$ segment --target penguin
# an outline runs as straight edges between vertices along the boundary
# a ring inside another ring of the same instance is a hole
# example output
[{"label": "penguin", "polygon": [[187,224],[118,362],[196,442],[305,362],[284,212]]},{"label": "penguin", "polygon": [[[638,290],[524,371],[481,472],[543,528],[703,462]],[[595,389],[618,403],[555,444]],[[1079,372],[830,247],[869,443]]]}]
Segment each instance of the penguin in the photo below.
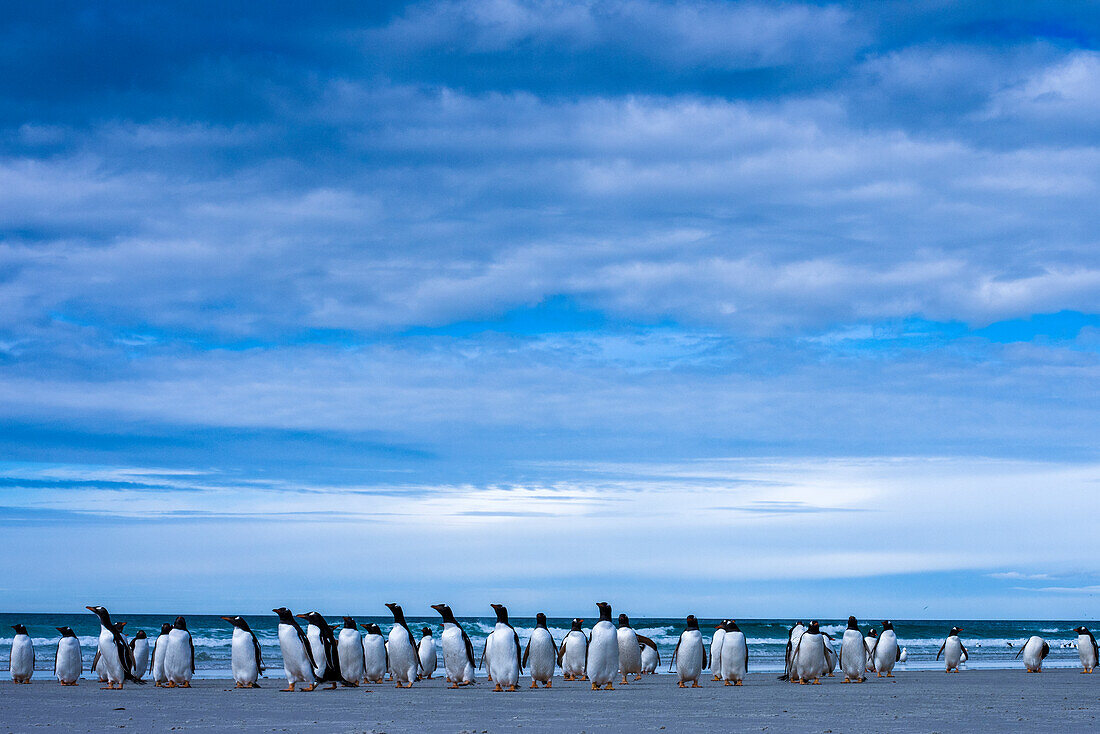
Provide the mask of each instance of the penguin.
[{"label": "penguin", "polygon": [[571,629],[564,638],[559,649],[557,662],[562,667],[564,681],[587,680],[586,665],[588,650],[588,638],[582,629],[583,619],[575,617],[572,621]]},{"label": "penguin", "polygon": [[[307,620],[310,630],[315,630],[319,646],[314,646],[312,640],[310,640],[314,658],[314,669],[318,682],[326,682],[331,684],[327,690],[334,690],[338,685],[351,686],[357,685],[357,681],[346,680],[342,677],[338,645],[331,627],[321,614],[315,611],[296,616]],[[306,639],[311,639],[308,630]]]},{"label": "penguin", "polygon": [[411,688],[417,677],[420,664],[416,643],[404,617],[402,608],[396,603],[386,603],[394,618],[394,624],[389,633],[387,647],[390,671],[398,688],[407,687]]},{"label": "penguin", "polygon": [[491,607],[496,611],[497,619],[494,630],[490,634],[492,642],[489,648],[489,663],[495,674],[494,680],[496,684],[493,690],[497,692],[503,691],[505,687],[514,693],[518,688],[518,679],[523,670],[518,634],[510,624],[506,607],[495,602]]},{"label": "penguin", "polygon": [[906,647],[902,647],[900,652],[898,656],[898,662],[902,663],[906,663],[908,658],[908,653]]},{"label": "penguin", "polygon": [[873,672],[875,669],[873,655],[874,648],[877,643],[877,632],[875,628],[869,630],[868,634],[865,638],[865,647],[867,651],[867,665],[866,670]]},{"label": "penguin", "polygon": [[168,636],[172,630],[172,625],[168,623],[163,623],[160,632],[155,641],[153,649],[151,666],[155,687],[161,687],[168,682],[164,669],[164,658],[167,648]]},{"label": "penguin", "polygon": [[14,684],[30,684],[34,671],[35,657],[32,641],[25,626],[21,624],[11,626],[15,633],[10,652],[10,673]]},{"label": "penguin", "polygon": [[364,678],[365,670],[365,653],[362,638],[356,622],[352,617],[344,616],[343,620],[344,624],[339,633],[337,640],[337,646],[339,657],[341,678],[355,686]]},{"label": "penguin", "polygon": [[685,629],[681,634],[674,649],[670,665],[670,671],[673,664],[677,665],[678,687],[684,688],[687,681],[691,681],[693,688],[701,687],[697,680],[707,665],[706,651],[701,632],[698,626],[698,621],[694,615],[687,615]]},{"label": "penguin", "polygon": [[451,688],[473,684],[475,680],[475,668],[473,647],[468,635],[455,618],[449,606],[445,604],[433,604],[432,608],[441,615],[443,626],[441,637],[441,644],[447,681],[451,683]]},{"label": "penguin", "polygon": [[968,660],[968,652],[964,647],[960,661],[961,663],[965,664]]},{"label": "penguin", "polygon": [[[108,682],[107,671],[98,664],[102,655],[97,643],[97,648],[94,654],[91,667],[91,671],[97,675],[99,682]],[[123,621],[114,623],[115,628],[119,633],[124,643],[128,646],[129,642],[124,634],[124,628],[128,622]]]},{"label": "penguin", "polygon": [[[734,620],[725,620],[720,672],[726,686],[735,685],[741,687],[747,674],[748,664],[748,656],[747,639]],[[715,667],[712,660],[712,669]]]},{"label": "penguin", "polygon": [[195,671],[194,656],[194,644],[186,625],[186,619],[178,615],[169,634],[164,664],[165,671],[168,681],[166,687],[170,688],[177,687],[189,688],[191,679]]},{"label": "penguin", "polygon": [[129,642],[129,646],[131,650],[134,661],[134,667],[133,672],[136,678],[142,679],[149,669],[150,655],[150,650],[147,636],[144,630],[139,630]]},{"label": "penguin", "polygon": [[882,624],[883,628],[882,633],[878,637],[872,654],[875,670],[878,676],[893,677],[892,671],[895,664],[899,661],[901,652],[898,643],[896,634],[890,621],[886,620]]},{"label": "penguin", "polygon": [[832,636],[828,633],[822,632],[823,641],[824,645],[827,664],[825,675],[832,678],[838,663],[838,656],[834,648]]},{"label": "penguin", "polygon": [[865,674],[867,667],[868,652],[865,639],[859,629],[857,619],[851,615],[848,619],[847,627],[842,637],[839,658],[840,668],[844,676],[842,683],[848,683],[852,682],[861,683],[866,680]]},{"label": "penguin", "polygon": [[523,654],[522,665],[529,668],[531,679],[531,688],[537,688],[540,681],[547,688],[552,687],[552,680],[555,669],[557,647],[556,643],[547,627],[545,613],[539,612],[536,616],[536,626],[529,638]]},{"label": "penguin", "polygon": [[828,668],[824,638],[817,621],[811,621],[807,629],[799,638],[793,655],[792,680],[797,679],[798,683],[804,685],[808,683],[819,685],[821,677],[827,672]]},{"label": "penguin", "polygon": [[600,618],[592,628],[590,641],[587,646],[587,655],[585,663],[585,670],[593,690],[597,690],[602,686],[609,690],[613,690],[613,681],[619,665],[618,645],[616,628],[611,621],[611,606],[605,602],[600,602],[596,604],[600,612]]},{"label": "penguin", "polygon": [[1042,637],[1036,636],[1031,636],[1013,658],[1016,659],[1023,655],[1023,659],[1027,673],[1041,673],[1043,661],[1049,654],[1049,644]]},{"label": "penguin", "polygon": [[655,674],[660,664],[660,658],[659,651],[654,641],[648,637],[642,635],[638,635],[638,639],[641,646],[642,672],[645,674]]},{"label": "penguin", "polygon": [[363,635],[364,673],[364,682],[382,683],[389,665],[386,642],[378,625],[373,623],[359,625],[367,632]]},{"label": "penguin", "polygon": [[1096,668],[1100,654],[1095,638],[1088,628],[1084,626],[1080,626],[1072,630],[1078,634],[1076,645],[1079,653],[1079,657],[1085,674],[1091,674]]},{"label": "penguin", "polygon": [[785,662],[784,673],[778,677],[781,680],[795,682],[792,677],[793,659],[795,649],[799,639],[806,629],[801,621],[797,621],[788,631],[788,639],[785,650]]},{"label": "penguin", "polygon": [[421,679],[431,679],[438,666],[438,656],[435,641],[430,627],[422,627],[421,632],[422,636],[417,646],[418,656],[420,661],[421,671],[420,675]]},{"label": "penguin", "polygon": [[293,692],[298,683],[309,683],[302,691],[313,691],[316,685],[315,663],[308,639],[291,611],[285,607],[272,609],[279,618],[278,635],[281,653],[283,658],[285,675],[288,687],[280,690],[284,692]]},{"label": "penguin", "polygon": [[231,667],[235,683],[235,688],[259,688],[257,681],[260,674],[265,668],[260,647],[258,640],[245,619],[239,616],[222,616],[221,618],[233,626],[231,645]]},{"label": "penguin", "polygon": [[721,661],[722,647],[725,634],[725,625],[728,620],[724,620],[714,627],[715,631],[712,636],[710,647],[710,667],[713,673],[712,681],[717,681],[721,679]]},{"label": "penguin", "polygon": [[962,660],[962,656],[965,649],[958,636],[963,629],[953,625],[937,654],[936,660],[939,660],[940,656],[944,655],[946,667],[945,672],[949,673],[953,672],[957,673]]},{"label": "penguin", "polygon": [[133,660],[131,650],[124,640],[121,630],[121,624],[117,626],[112,623],[109,612],[103,606],[86,606],[100,619],[101,629],[98,642],[100,659],[99,664],[107,676],[107,685],[104,690],[121,690],[127,680],[144,686],[144,681],[133,677]]},{"label": "penguin", "polygon": [[82,672],[82,655],[79,640],[71,628],[66,626],[55,628],[63,635],[59,640],[55,656],[55,675],[60,683],[65,686],[76,686]]},{"label": "penguin", "polygon": [[297,614],[296,618],[307,620],[307,625],[305,631],[314,662],[314,674],[319,683],[323,680],[327,664],[327,659],[323,642],[322,643],[320,628],[316,625],[308,621],[308,615],[304,614]]},{"label": "penguin", "polygon": [[619,669],[622,677],[621,684],[627,685],[627,675],[635,675],[634,681],[641,680],[641,651],[636,632],[631,628],[628,615],[620,613],[618,620],[619,624],[617,631],[617,642],[619,650]]}]

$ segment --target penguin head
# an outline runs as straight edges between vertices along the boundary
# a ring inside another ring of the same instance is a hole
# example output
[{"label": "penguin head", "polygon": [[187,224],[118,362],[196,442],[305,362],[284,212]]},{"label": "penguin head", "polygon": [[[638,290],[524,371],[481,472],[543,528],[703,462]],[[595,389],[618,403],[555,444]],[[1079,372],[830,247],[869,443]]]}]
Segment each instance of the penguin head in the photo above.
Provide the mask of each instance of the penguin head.
[{"label": "penguin head", "polygon": [[392,603],[386,603],[385,605],[392,613],[395,622],[403,624],[405,622],[402,608],[399,604],[390,602]]},{"label": "penguin head", "polygon": [[962,630],[963,629],[956,626],[953,626],[950,631],[948,636],[957,636]]},{"label": "penguin head", "polygon": [[75,637],[75,634],[71,628],[67,626],[62,627],[56,627],[57,631],[61,633],[63,637]]},{"label": "penguin head", "polygon": [[698,621],[695,615],[688,615],[686,618],[686,630],[699,630]]},{"label": "penguin head", "polygon": [[596,606],[600,611],[600,621],[611,621],[611,617],[612,609],[609,603],[605,602],[597,602]]},{"label": "penguin head", "polygon": [[724,626],[725,632],[739,632],[741,631],[735,620],[727,620]]},{"label": "penguin head", "polygon": [[854,616],[849,616],[848,620],[847,629],[852,630],[858,630],[858,622]]},{"label": "penguin head", "polygon": [[357,624],[355,619],[349,616],[343,616],[344,629],[348,629],[357,630]]},{"label": "penguin head", "polygon": [[571,631],[581,631],[582,629],[583,619],[579,618],[574,618],[572,621]]},{"label": "penguin head", "polygon": [[28,634],[27,630],[25,626],[21,624],[11,626],[17,635],[26,635]]},{"label": "penguin head", "polygon": [[174,622],[173,627],[175,629],[187,631],[186,621],[183,616],[177,616]]},{"label": "penguin head", "polygon": [[300,618],[306,619],[311,624],[323,631],[329,631],[330,628],[327,622],[319,612],[315,611],[312,611],[305,614],[296,615]]},{"label": "penguin head", "polygon": [[868,636],[873,638],[877,636],[877,632],[875,628],[873,628],[869,631]]},{"label": "penguin head", "polygon": [[172,628],[172,625],[168,623],[163,623],[162,625],[160,634],[164,635],[169,634]]},{"label": "penguin head", "polygon": [[882,626],[884,631],[889,630],[893,630],[892,622],[888,620],[884,620],[886,621],[883,621]]},{"label": "penguin head", "polygon": [[427,627],[423,627],[421,631],[422,633],[422,637],[430,637],[432,636],[432,632],[431,628]]},{"label": "penguin head", "polygon": [[495,611],[497,616],[497,622],[499,623],[508,624],[508,612],[506,606],[496,603],[491,604],[491,606]]},{"label": "penguin head", "polygon": [[294,625],[296,624],[292,611],[285,607],[280,607],[272,610],[279,618],[282,623]]},{"label": "penguin head", "polygon": [[247,622],[241,616],[223,616],[222,619],[228,622],[233,626],[246,632],[251,632],[250,628]]},{"label": "penguin head", "polygon": [[140,630],[135,634],[134,638],[135,640],[140,639],[144,639],[148,638],[144,630]]},{"label": "penguin head", "polygon": [[1078,627],[1073,630],[1075,632],[1079,635],[1085,635],[1089,634],[1088,628],[1082,625]]},{"label": "penguin head", "polygon": [[114,630],[122,634],[124,628],[129,622],[123,621],[122,622],[118,622],[113,625]]},{"label": "penguin head", "polygon": [[628,616],[624,613],[620,613],[618,620],[619,627],[624,628],[629,628],[630,624]]},{"label": "penguin head", "polygon": [[547,618],[545,614],[539,611],[536,616],[536,627],[546,628],[546,622]]},{"label": "penguin head", "polygon": [[375,623],[370,623],[368,626],[368,630],[371,634],[375,634],[381,636],[381,628]]},{"label": "penguin head", "polygon": [[451,609],[447,604],[434,604],[430,606],[441,615],[443,621],[455,624],[457,624]]},{"label": "penguin head", "polygon": [[807,630],[807,634],[820,634],[820,629],[818,621],[811,621]]},{"label": "penguin head", "polygon": [[111,620],[109,612],[103,606],[86,606],[85,608],[94,613],[100,620],[102,625],[110,629],[111,627]]}]

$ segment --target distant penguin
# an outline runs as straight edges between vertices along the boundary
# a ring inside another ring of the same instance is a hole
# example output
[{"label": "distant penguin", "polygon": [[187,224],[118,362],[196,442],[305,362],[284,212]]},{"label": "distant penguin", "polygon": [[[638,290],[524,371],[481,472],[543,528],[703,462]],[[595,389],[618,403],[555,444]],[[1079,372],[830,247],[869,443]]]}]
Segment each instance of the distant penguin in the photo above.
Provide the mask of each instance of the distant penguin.
[{"label": "distant penguin", "polygon": [[401,607],[395,603],[386,603],[394,618],[394,624],[389,633],[387,647],[390,671],[398,688],[407,687],[411,688],[416,679],[420,664],[416,642],[408,627]]},{"label": "distant penguin", "polygon": [[389,666],[385,637],[382,634],[380,627],[373,623],[360,625],[367,632],[363,636],[364,670],[364,682],[382,683]]},{"label": "distant penguin", "polygon": [[864,682],[868,656],[868,652],[865,639],[859,629],[855,616],[849,616],[847,627],[842,637],[839,661],[841,671],[844,675],[843,683],[855,682],[860,683]]},{"label": "distant penguin", "polygon": [[265,668],[258,640],[245,619],[239,616],[223,616],[222,619],[230,623],[233,627],[231,643],[231,666],[236,688],[258,688],[258,679],[260,674]]},{"label": "distant penguin", "polygon": [[828,633],[822,632],[823,642],[825,647],[825,651],[827,664],[826,675],[832,678],[838,663],[838,656],[833,645],[833,638]]},{"label": "distant penguin", "polygon": [[873,655],[874,648],[877,643],[877,632],[875,628],[869,630],[868,634],[865,638],[865,646],[867,653],[867,664],[866,671],[875,671]]},{"label": "distant penguin", "polygon": [[466,632],[456,620],[450,607],[445,604],[435,604],[431,607],[442,616],[443,630],[440,641],[443,654],[446,677],[452,688],[469,685],[475,683],[475,663],[472,643]]},{"label": "distant penguin", "polygon": [[150,660],[150,648],[146,633],[140,629],[129,642],[134,662],[134,667],[133,672],[136,679],[143,679],[144,675],[148,672]]},{"label": "distant penguin", "polygon": [[1083,668],[1083,673],[1090,674],[1094,671],[1097,666],[1099,656],[1097,643],[1091,631],[1086,626],[1080,626],[1074,629],[1078,636],[1076,645],[1079,653],[1079,657]]},{"label": "distant penguin", "polygon": [[55,658],[55,675],[61,684],[67,686],[76,686],[82,672],[82,655],[79,640],[71,628],[66,626],[56,628],[62,635],[58,643]]},{"label": "distant penguin", "polygon": [[309,684],[303,691],[313,691],[316,685],[315,663],[308,639],[291,611],[285,607],[272,609],[279,616],[278,637],[288,687],[280,690],[293,693],[297,684]]},{"label": "distant penguin", "polygon": [[784,672],[778,679],[793,682],[797,682],[792,673],[794,662],[794,653],[799,639],[806,629],[802,622],[798,620],[788,631],[788,639],[785,650],[785,655]]},{"label": "distant penguin", "polygon": [[15,632],[10,652],[10,672],[13,682],[17,684],[30,684],[34,671],[35,657],[32,641],[25,626],[20,623],[11,627]]},{"label": "distant penguin", "polygon": [[121,631],[121,625],[116,625],[112,622],[108,611],[102,606],[86,606],[100,619],[101,629],[98,642],[100,658],[99,663],[107,677],[107,689],[123,688],[125,681],[132,681],[139,684],[145,683],[135,678],[132,673],[133,665],[131,650],[125,641]]},{"label": "distant penguin", "polygon": [[357,686],[364,677],[365,665],[365,655],[361,636],[356,621],[348,616],[343,616],[344,625],[339,632],[337,643],[339,656],[341,677],[350,684]]},{"label": "distant penguin", "polygon": [[600,602],[596,604],[600,612],[600,618],[593,627],[587,648],[586,673],[594,690],[604,687],[608,690],[613,690],[613,683],[619,664],[619,656],[616,627],[611,620],[611,606],[605,602]]},{"label": "distant penguin", "polygon": [[957,672],[963,656],[965,649],[958,635],[963,630],[955,625],[949,632],[937,654],[936,661],[943,655],[945,659],[946,673]]},{"label": "distant penguin", "polygon": [[181,687],[188,688],[195,670],[193,641],[186,625],[186,619],[178,615],[169,634],[165,658],[165,673],[168,679],[167,687]]},{"label": "distant penguin", "polygon": [[725,634],[725,623],[729,620],[724,620],[715,626],[710,645],[710,667],[713,673],[712,681],[717,681],[721,679],[721,661],[722,647]]},{"label": "distant penguin", "polygon": [[164,671],[164,659],[167,647],[168,637],[172,629],[172,625],[168,623],[163,623],[161,630],[154,643],[152,655],[152,670],[151,674],[156,687],[161,687],[167,683],[167,677]]},{"label": "distant penguin", "polygon": [[902,663],[906,663],[908,658],[908,653],[906,647],[902,647],[900,652],[898,656],[898,662]]},{"label": "distant penguin", "polygon": [[878,676],[893,677],[892,670],[900,658],[900,650],[896,634],[890,621],[886,620],[882,624],[883,629],[876,642],[873,655],[875,670]]},{"label": "distant penguin", "polygon": [[694,615],[687,615],[685,628],[681,634],[674,649],[670,665],[675,664],[677,671],[679,688],[686,687],[686,682],[691,681],[693,688],[700,687],[698,680],[707,663],[706,649],[698,625],[698,621]]},{"label": "distant penguin", "polygon": [[799,636],[793,656],[792,679],[801,684],[820,684],[820,677],[826,674],[828,667],[824,638],[817,621],[811,621],[805,632]]},{"label": "distant penguin", "polygon": [[[357,685],[357,681],[346,680],[342,677],[339,656],[338,644],[331,627],[322,615],[314,610],[298,617],[308,621],[310,629],[316,630],[316,635],[319,643],[320,651],[310,641],[314,657],[314,670],[319,682],[326,682],[331,684],[328,690],[335,689],[338,684],[349,686]],[[309,639],[309,631],[306,638]]]},{"label": "distant penguin", "polygon": [[724,625],[724,631],[721,662],[721,675],[726,685],[742,686],[747,673],[748,665],[748,654],[747,639],[734,620],[725,620]]},{"label": "distant penguin", "polygon": [[536,626],[528,640],[523,656],[522,665],[528,669],[532,680],[530,688],[537,688],[540,681],[547,688],[552,687],[552,681],[555,668],[557,648],[556,642],[547,627],[545,613],[539,612],[536,616]]},{"label": "distant penguin", "polygon": [[619,649],[619,669],[622,677],[621,684],[627,685],[627,675],[634,675],[636,681],[641,679],[641,661],[640,646],[636,633],[630,625],[629,619],[626,614],[620,614],[618,619],[617,642]]},{"label": "distant penguin", "polygon": [[588,639],[582,628],[583,620],[575,617],[572,621],[571,629],[564,638],[558,652],[558,663],[562,668],[564,680],[568,681],[583,680],[587,679],[586,662],[588,651]]},{"label": "distant penguin", "polygon": [[422,637],[418,645],[418,652],[421,668],[421,676],[425,679],[431,679],[438,666],[438,658],[435,641],[430,627],[423,627],[421,630]]},{"label": "distant penguin", "polygon": [[638,635],[639,642],[641,647],[642,672],[645,674],[655,674],[660,664],[660,657],[658,649],[655,642],[648,637],[642,635]]},{"label": "distant penguin", "polygon": [[1049,645],[1042,637],[1036,636],[1031,636],[1016,654],[1015,658],[1019,658],[1022,654],[1025,667],[1028,673],[1041,673],[1043,661],[1049,654]]},{"label": "distant penguin", "polygon": [[490,634],[492,641],[489,647],[489,662],[494,673],[494,691],[502,691],[505,687],[510,691],[517,691],[519,677],[522,671],[521,653],[518,635],[509,622],[507,608],[495,602],[492,606],[496,613],[497,619],[494,629]]}]

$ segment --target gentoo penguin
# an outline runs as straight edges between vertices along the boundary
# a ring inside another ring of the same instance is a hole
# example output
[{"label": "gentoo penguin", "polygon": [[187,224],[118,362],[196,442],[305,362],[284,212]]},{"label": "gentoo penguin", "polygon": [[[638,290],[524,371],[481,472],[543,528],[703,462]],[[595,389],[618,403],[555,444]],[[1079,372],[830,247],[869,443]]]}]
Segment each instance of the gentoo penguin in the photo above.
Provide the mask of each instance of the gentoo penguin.
[{"label": "gentoo penguin", "polygon": [[903,663],[907,662],[908,656],[907,647],[902,647],[898,656],[898,662]]},{"label": "gentoo penguin", "polygon": [[[91,666],[91,671],[96,674],[99,682],[108,682],[107,674],[105,669],[100,667],[99,662],[102,655],[97,643],[97,648],[94,654]],[[114,623],[115,629],[120,635],[123,642],[129,647],[129,642],[124,633],[124,628],[128,622],[122,621]]]},{"label": "gentoo penguin", "polygon": [[307,620],[310,630],[315,630],[320,647],[314,646],[308,630],[306,638],[310,641],[314,659],[314,670],[319,682],[327,682],[331,684],[327,690],[335,689],[338,683],[347,686],[357,685],[357,681],[346,680],[342,677],[339,656],[338,645],[331,627],[320,613],[313,611],[296,616]]},{"label": "gentoo penguin", "polygon": [[722,647],[725,634],[725,625],[728,620],[724,620],[715,626],[710,645],[710,667],[713,673],[712,681],[717,681],[721,679],[721,661]]},{"label": "gentoo penguin", "polygon": [[642,672],[645,674],[655,674],[660,664],[660,657],[658,649],[654,641],[648,637],[642,635],[638,635],[639,642],[641,646]]},{"label": "gentoo penguin", "polygon": [[341,677],[356,687],[364,677],[365,667],[365,653],[357,623],[352,617],[343,616],[344,626],[340,629],[337,641]]},{"label": "gentoo penguin", "polygon": [[10,672],[13,682],[17,684],[29,684],[33,675],[35,660],[33,644],[25,626],[21,624],[11,626],[15,633],[10,652]]},{"label": "gentoo penguin", "polygon": [[387,647],[390,671],[398,688],[411,687],[416,679],[420,663],[416,643],[404,617],[402,608],[396,603],[386,603],[394,618],[394,624],[389,633]]},{"label": "gentoo penguin", "polygon": [[936,660],[939,660],[940,655],[944,655],[947,673],[958,672],[959,665],[962,661],[962,656],[965,649],[958,636],[963,629],[953,626],[937,654]]},{"label": "gentoo penguin", "polygon": [[748,657],[747,639],[734,620],[725,620],[720,673],[722,678],[727,686],[732,685],[742,686],[747,673]]},{"label": "gentoo penguin", "polygon": [[260,673],[265,669],[258,640],[245,619],[239,616],[223,616],[222,619],[230,623],[233,627],[231,646],[231,666],[236,688],[259,688],[257,681]]},{"label": "gentoo penguin", "polygon": [[194,656],[194,644],[186,625],[186,619],[182,616],[177,616],[168,637],[164,665],[168,682],[166,687],[190,687],[190,681],[195,671]]},{"label": "gentoo penguin", "polygon": [[545,613],[539,612],[536,616],[536,627],[532,632],[523,654],[522,666],[528,667],[532,681],[530,688],[537,688],[540,681],[547,688],[552,687],[552,680],[555,669],[557,647],[556,643],[547,627]]},{"label": "gentoo penguin", "polygon": [[1022,654],[1025,667],[1028,673],[1041,673],[1043,661],[1049,654],[1049,645],[1042,637],[1036,636],[1031,636],[1016,654],[1015,658],[1019,658]]},{"label": "gentoo penguin", "polygon": [[827,668],[825,674],[829,677],[833,677],[836,668],[838,663],[838,656],[834,648],[832,635],[822,631],[823,643],[825,648],[825,652],[827,664]]},{"label": "gentoo penguin", "polygon": [[435,604],[431,607],[441,615],[443,624],[443,631],[441,635],[441,644],[447,681],[451,682],[451,689],[475,683],[475,667],[473,647],[469,637],[455,618],[449,606],[445,604]]},{"label": "gentoo penguin", "polygon": [[682,632],[674,649],[670,665],[670,670],[674,663],[677,669],[679,687],[684,688],[687,681],[692,681],[692,687],[700,687],[698,679],[707,664],[706,650],[696,617],[688,614],[684,631]]},{"label": "gentoo penguin", "polygon": [[144,681],[136,679],[133,674],[133,661],[130,649],[123,637],[120,627],[113,624],[108,611],[103,606],[86,606],[100,619],[101,629],[98,642],[100,659],[99,664],[107,676],[107,689],[121,689],[127,680],[143,685]]},{"label": "gentoo penguin", "polygon": [[431,679],[438,666],[438,658],[435,641],[430,627],[422,627],[421,632],[422,636],[417,647],[421,670],[420,677],[424,679]]},{"label": "gentoo penguin", "polygon": [[847,627],[842,637],[839,658],[841,671],[844,675],[843,683],[855,682],[860,683],[864,682],[868,656],[868,652],[865,639],[859,629],[855,616],[849,616]]},{"label": "gentoo penguin", "polygon": [[155,683],[155,687],[160,687],[167,683],[167,679],[164,669],[164,658],[167,648],[168,636],[172,630],[172,625],[168,623],[163,623],[160,633],[157,637],[154,644],[152,656],[152,676]]},{"label": "gentoo penguin", "polygon": [[146,633],[140,629],[129,642],[134,662],[134,666],[133,673],[136,678],[141,679],[148,672],[150,659],[150,648]]},{"label": "gentoo penguin", "polygon": [[373,623],[368,623],[360,625],[367,633],[363,635],[364,673],[364,682],[382,683],[389,666],[386,643],[379,626]]},{"label": "gentoo penguin", "polygon": [[495,602],[492,606],[496,613],[497,619],[494,630],[490,634],[492,642],[489,648],[489,663],[494,673],[495,691],[502,691],[506,686],[510,692],[518,690],[518,680],[523,669],[518,635],[510,624],[506,607]]},{"label": "gentoo penguin", "polygon": [[800,635],[794,651],[792,673],[792,680],[797,680],[799,684],[820,684],[819,678],[827,672],[828,668],[824,638],[817,621],[811,621],[805,632]]},{"label": "gentoo penguin", "polygon": [[900,650],[896,634],[890,621],[886,620],[882,623],[883,629],[876,642],[872,654],[875,670],[878,676],[893,677],[892,670],[900,658]]},{"label": "gentoo penguin", "polygon": [[323,642],[322,643],[320,628],[315,624],[308,620],[308,614],[297,614],[297,619],[307,619],[306,634],[306,638],[309,644],[314,662],[314,674],[319,683],[323,680],[327,666],[327,659]]},{"label": "gentoo penguin", "polygon": [[605,602],[600,602],[596,604],[600,612],[600,617],[591,632],[591,638],[587,647],[586,672],[594,691],[602,686],[609,690],[613,690],[613,681],[619,665],[619,655],[616,629],[611,620],[611,606]]},{"label": "gentoo penguin", "polygon": [[801,621],[797,621],[788,631],[788,640],[785,650],[785,663],[784,672],[778,679],[796,683],[796,679],[792,676],[792,672],[794,660],[794,653],[799,639],[806,630],[806,628]]},{"label": "gentoo penguin", "polygon": [[865,647],[867,651],[867,665],[866,670],[873,672],[875,669],[873,655],[874,648],[877,643],[877,632],[875,628],[871,628],[865,638]]},{"label": "gentoo penguin", "polygon": [[76,686],[82,672],[82,655],[79,640],[71,628],[66,626],[56,628],[62,635],[58,643],[55,658],[55,675],[61,684],[67,686]]},{"label": "gentoo penguin", "polygon": [[588,649],[588,639],[582,628],[583,619],[573,618],[571,629],[564,638],[558,652],[558,664],[562,667],[564,680],[568,681],[583,680],[587,679],[586,664]]},{"label": "gentoo penguin", "polygon": [[1083,626],[1079,626],[1073,630],[1078,634],[1077,647],[1081,663],[1083,667],[1083,673],[1090,674],[1094,671],[1098,663],[1099,654],[1097,643],[1093,635],[1087,627]]},{"label": "gentoo penguin", "polygon": [[309,683],[303,691],[313,691],[316,684],[315,665],[308,639],[289,608],[282,607],[273,609],[279,618],[278,635],[281,652],[283,659],[285,676],[289,687],[280,690],[292,693],[298,683]]},{"label": "gentoo penguin", "polygon": [[631,626],[627,615],[621,613],[618,618],[617,641],[619,649],[619,669],[622,677],[621,684],[627,685],[627,675],[634,675],[636,681],[641,679],[641,664],[640,645],[636,633]]}]

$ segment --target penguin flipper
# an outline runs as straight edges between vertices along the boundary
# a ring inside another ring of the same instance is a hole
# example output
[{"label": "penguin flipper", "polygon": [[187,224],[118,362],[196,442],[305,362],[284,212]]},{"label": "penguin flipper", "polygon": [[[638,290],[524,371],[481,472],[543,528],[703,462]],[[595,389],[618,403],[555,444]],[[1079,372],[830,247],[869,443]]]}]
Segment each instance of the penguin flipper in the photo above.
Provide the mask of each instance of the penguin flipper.
[{"label": "penguin flipper", "polygon": [[1050,648],[1048,643],[1044,641],[1042,649],[1041,659],[1045,659],[1048,656]]},{"label": "penguin flipper", "polygon": [[472,643],[465,630],[460,627],[462,637],[468,661],[471,666],[474,666],[475,662],[475,657]]},{"label": "penguin flipper", "polygon": [[263,661],[261,649],[256,636],[254,632],[250,632],[252,640],[254,652],[256,658],[258,671],[262,672],[266,670],[266,667]]},{"label": "penguin flipper", "polygon": [[673,652],[669,667],[669,672],[671,672],[677,656],[679,647],[682,640],[682,633],[678,640]]},{"label": "penguin flipper", "polygon": [[557,655],[557,663],[560,667],[563,663],[563,660],[565,652],[566,643],[567,639],[563,639]]},{"label": "penguin flipper", "polygon": [[938,661],[940,657],[944,652],[946,644],[946,639],[939,649],[938,654],[937,652],[936,660]]},{"label": "penguin flipper", "polygon": [[[522,674],[526,659],[526,654],[523,655],[523,660],[521,660],[520,651],[520,643],[518,633],[513,629],[513,635],[517,658],[517,663]],[[528,648],[530,643],[528,641]]]},{"label": "penguin flipper", "polygon": [[[531,642],[529,638],[526,646],[524,650],[521,665],[526,665],[529,655],[530,646]],[[518,642],[518,637],[516,641]],[[517,647],[518,649],[518,643]],[[521,669],[522,672],[522,666]]]},{"label": "penguin flipper", "polygon": [[487,636],[484,643],[483,648],[483,652],[480,661],[478,665],[478,669],[481,669],[482,665],[485,661],[485,656],[487,651],[487,647],[489,636]]},{"label": "penguin flipper", "polygon": [[190,668],[192,675],[195,673],[195,655],[193,638],[188,631],[188,639],[190,650]]},{"label": "penguin flipper", "polygon": [[895,653],[896,657],[895,658],[895,662],[896,662],[900,661],[901,657],[901,649],[900,645],[897,645]]}]

